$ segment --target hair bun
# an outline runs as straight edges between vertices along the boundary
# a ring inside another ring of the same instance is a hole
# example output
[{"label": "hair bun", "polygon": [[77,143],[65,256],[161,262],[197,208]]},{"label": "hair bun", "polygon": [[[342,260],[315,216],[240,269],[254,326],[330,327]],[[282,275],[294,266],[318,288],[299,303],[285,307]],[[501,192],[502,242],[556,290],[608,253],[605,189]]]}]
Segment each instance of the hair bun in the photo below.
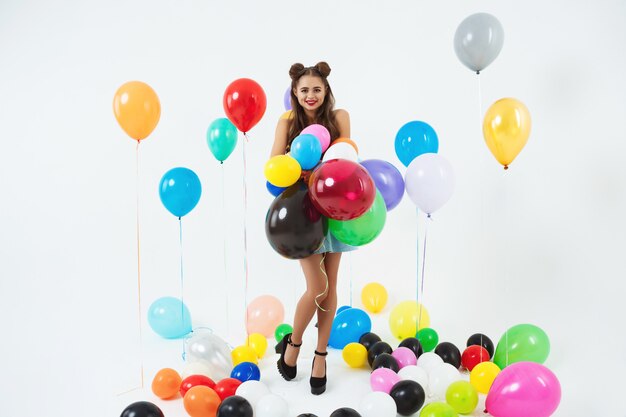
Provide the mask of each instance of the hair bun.
[{"label": "hair bun", "polygon": [[325,61],[321,61],[316,64],[315,67],[325,79],[329,75],[331,71],[331,70],[330,66]]},{"label": "hair bun", "polygon": [[290,77],[293,79],[297,78],[302,72],[305,68],[303,64],[299,63],[295,63],[290,67],[289,72]]}]

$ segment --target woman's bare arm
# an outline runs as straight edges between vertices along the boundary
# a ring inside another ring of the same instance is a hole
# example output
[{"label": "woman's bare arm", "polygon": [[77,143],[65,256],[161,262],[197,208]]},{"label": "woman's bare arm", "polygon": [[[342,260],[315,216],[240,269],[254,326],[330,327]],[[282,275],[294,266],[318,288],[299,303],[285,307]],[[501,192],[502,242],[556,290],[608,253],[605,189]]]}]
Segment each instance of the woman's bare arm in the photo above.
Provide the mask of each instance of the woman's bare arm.
[{"label": "woman's bare arm", "polygon": [[280,119],[277,125],[275,133],[275,139],[272,148],[270,158],[277,155],[284,155],[287,145],[288,136],[289,120],[285,119]]}]

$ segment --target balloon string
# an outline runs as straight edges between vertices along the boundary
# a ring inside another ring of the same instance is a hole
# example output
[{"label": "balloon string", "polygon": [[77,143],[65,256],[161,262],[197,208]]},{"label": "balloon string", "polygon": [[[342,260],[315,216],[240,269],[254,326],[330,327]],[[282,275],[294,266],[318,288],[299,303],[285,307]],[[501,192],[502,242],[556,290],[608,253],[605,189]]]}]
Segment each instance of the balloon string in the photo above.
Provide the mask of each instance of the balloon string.
[{"label": "balloon string", "polygon": [[349,273],[350,277],[349,281],[350,301],[350,307],[353,307],[353,283],[352,264],[352,255],[349,251],[348,255],[349,263]]},{"label": "balloon string", "polygon": [[[229,310],[230,302],[230,293],[228,284],[227,257],[226,234],[226,223],[222,221],[223,241],[223,257],[224,279],[226,294],[226,327],[227,325],[226,334],[230,336],[230,314]],[[225,219],[225,176],[224,167],[223,163],[220,164],[221,178],[221,219]]]},{"label": "balloon string", "polygon": [[136,229],[137,251],[137,277],[138,299],[138,316],[139,338],[140,358],[141,380],[141,388],[144,389],[144,369],[143,346],[143,339],[141,297],[141,278],[140,237],[140,220],[139,197],[139,147],[140,141],[137,139],[136,152]]},{"label": "balloon string", "polygon": [[[502,174],[504,188],[503,195],[504,206],[505,226],[502,230],[510,230],[510,225],[509,206],[508,197],[507,182],[506,178],[507,176],[507,172],[505,169]],[[505,254],[505,265],[504,269],[505,281],[505,291],[506,295],[505,299],[508,299],[509,287],[509,275],[510,253],[510,245],[507,241],[504,246]],[[505,366],[508,366],[509,362],[509,355],[508,332],[508,325],[505,334]]]},{"label": "balloon string", "polygon": [[483,130],[482,129],[482,120],[483,116],[482,105],[482,93],[481,82],[481,78],[480,74],[477,75],[478,85],[478,99],[479,119],[479,131]]},{"label": "balloon string", "polygon": [[[416,258],[416,285],[415,294],[416,304],[419,305],[420,296],[419,283],[419,272],[420,268],[419,253],[419,210],[416,206]],[[415,323],[416,329],[416,338],[419,329],[418,324],[418,318]]]},{"label": "balloon string", "polygon": [[[184,303],[184,279],[183,256],[183,236],[182,221],[182,217],[179,217],[179,234],[180,256],[180,276],[181,294],[180,299],[181,297],[181,320],[183,328],[185,328]],[[183,337],[182,354],[183,359],[185,356],[184,341]]]},{"label": "balloon string", "polygon": [[320,262],[320,269],[325,278],[326,283],[324,291],[316,296],[315,299],[315,303],[318,309],[319,308],[322,312],[326,312],[329,310],[324,309],[318,302],[318,298],[323,296],[328,292],[329,286],[329,282],[327,274],[324,267],[324,263],[326,255],[326,253],[324,253]]},{"label": "balloon string", "polygon": [[247,168],[246,145],[248,141],[248,137],[246,132],[244,132],[243,151],[243,175],[244,209],[243,218],[244,240],[244,265],[245,283],[244,296],[246,336],[249,336],[247,307],[248,309],[248,282],[249,278],[248,269],[247,244],[247,225],[246,221],[247,207]]},{"label": "balloon string", "polygon": [[418,323],[417,330],[419,330],[419,326],[421,323],[421,319],[422,311],[424,303],[424,290],[425,272],[425,268],[426,254],[427,244],[428,224],[432,219],[430,214],[428,214],[425,226],[423,249],[422,261],[421,274],[421,285],[420,289],[422,296],[422,303],[421,307],[418,303]]}]

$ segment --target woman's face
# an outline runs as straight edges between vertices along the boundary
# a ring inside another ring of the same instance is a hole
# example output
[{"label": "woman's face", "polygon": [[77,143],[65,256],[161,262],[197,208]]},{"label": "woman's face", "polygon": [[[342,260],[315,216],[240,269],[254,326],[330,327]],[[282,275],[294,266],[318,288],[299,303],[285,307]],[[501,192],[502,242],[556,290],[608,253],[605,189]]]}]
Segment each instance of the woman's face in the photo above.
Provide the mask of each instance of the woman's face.
[{"label": "woman's face", "polygon": [[298,81],[296,88],[294,92],[298,100],[298,103],[306,110],[313,111],[318,109],[323,104],[326,93],[326,88],[322,79],[318,76],[304,75]]}]

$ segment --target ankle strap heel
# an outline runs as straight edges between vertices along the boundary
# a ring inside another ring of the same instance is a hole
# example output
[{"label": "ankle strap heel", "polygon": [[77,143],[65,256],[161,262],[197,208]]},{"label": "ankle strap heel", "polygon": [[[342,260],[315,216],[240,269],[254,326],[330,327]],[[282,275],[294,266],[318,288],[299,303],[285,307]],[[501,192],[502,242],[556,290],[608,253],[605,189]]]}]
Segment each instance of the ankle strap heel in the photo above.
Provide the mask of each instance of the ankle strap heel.
[{"label": "ankle strap heel", "polygon": [[297,373],[297,365],[291,366],[285,363],[284,356],[285,358],[286,349],[288,345],[294,348],[298,348],[303,344],[294,344],[291,340],[291,333],[285,335],[280,343],[280,347],[281,353],[279,358],[277,362],[277,367],[280,374],[284,379],[288,381],[292,380],[296,377]]},{"label": "ankle strap heel", "polygon": [[[326,372],[326,362],[325,364],[325,372],[323,377],[315,377],[311,376],[310,379],[311,393],[315,395],[319,395],[326,391],[326,386],[327,381]],[[320,352],[315,349],[315,355],[325,357],[328,355],[328,352]],[[312,366],[312,372],[314,366],[315,360],[314,356]]]}]

